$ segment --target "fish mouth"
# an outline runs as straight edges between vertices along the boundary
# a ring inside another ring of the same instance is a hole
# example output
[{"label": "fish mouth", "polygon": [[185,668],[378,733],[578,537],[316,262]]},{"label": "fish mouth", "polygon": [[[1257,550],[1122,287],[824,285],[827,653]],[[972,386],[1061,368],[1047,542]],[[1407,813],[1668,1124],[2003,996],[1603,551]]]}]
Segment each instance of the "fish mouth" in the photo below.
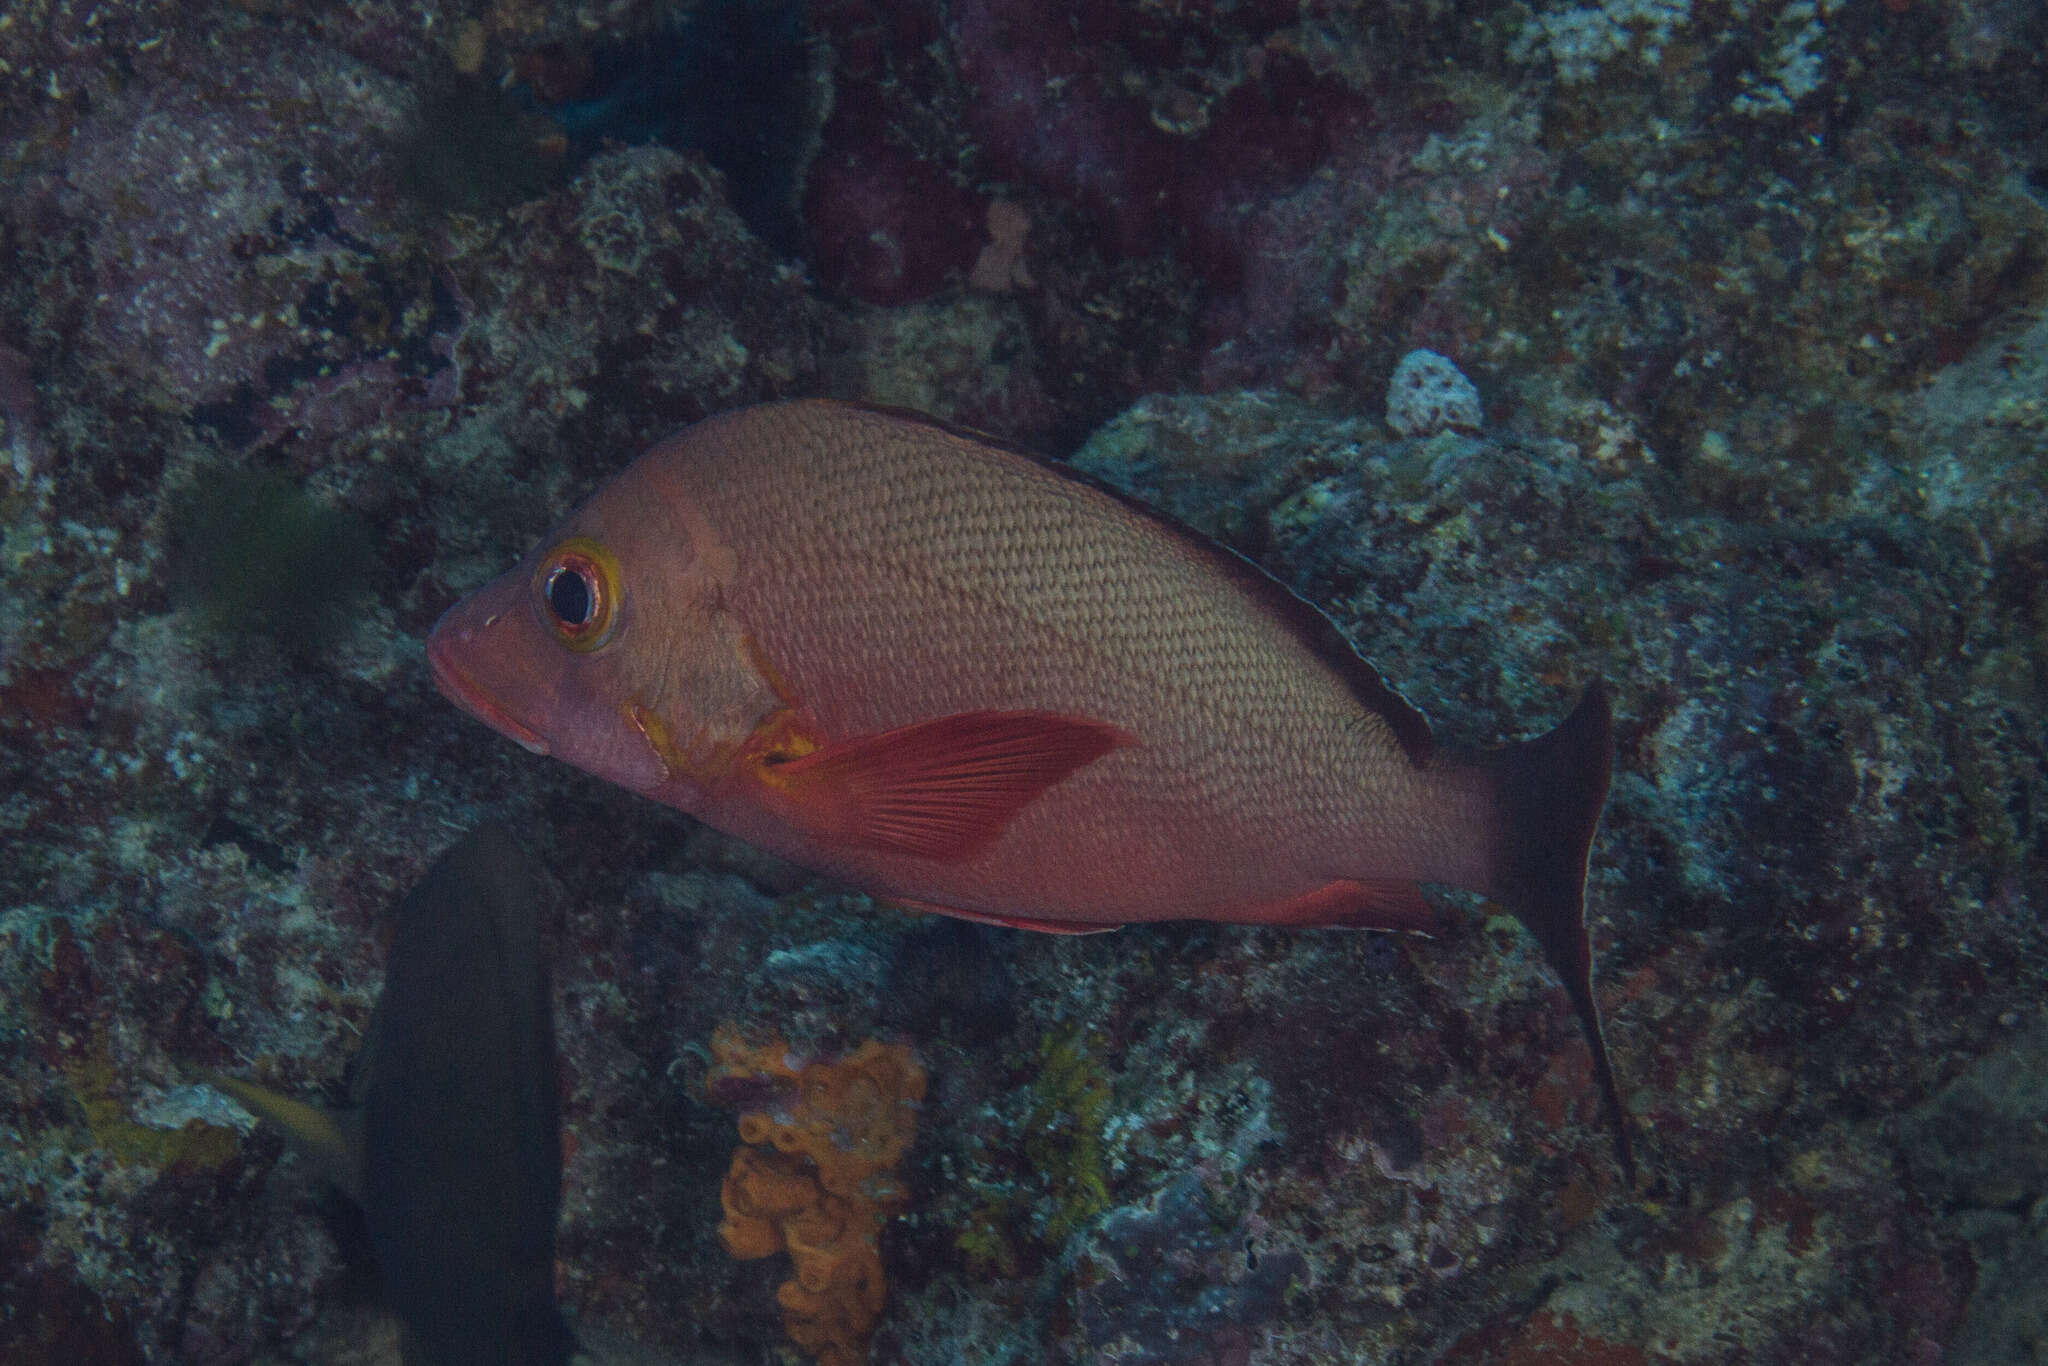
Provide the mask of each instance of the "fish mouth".
[{"label": "fish mouth", "polygon": [[446,633],[437,629],[427,641],[426,652],[432,678],[438,690],[454,704],[477,719],[511,738],[530,753],[545,756],[551,751],[538,733],[513,717],[490,698],[479,685],[458,667],[450,657]]}]

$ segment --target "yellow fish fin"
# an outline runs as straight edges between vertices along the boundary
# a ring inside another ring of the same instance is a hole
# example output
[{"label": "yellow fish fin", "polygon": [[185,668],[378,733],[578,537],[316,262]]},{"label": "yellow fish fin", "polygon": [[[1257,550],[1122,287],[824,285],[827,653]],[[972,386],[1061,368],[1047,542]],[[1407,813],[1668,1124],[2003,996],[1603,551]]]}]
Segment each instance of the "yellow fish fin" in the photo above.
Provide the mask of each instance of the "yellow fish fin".
[{"label": "yellow fish fin", "polygon": [[331,1112],[232,1077],[209,1071],[203,1077],[212,1086],[228,1095],[260,1119],[276,1127],[342,1191],[360,1203],[361,1139],[359,1118],[356,1111]]}]

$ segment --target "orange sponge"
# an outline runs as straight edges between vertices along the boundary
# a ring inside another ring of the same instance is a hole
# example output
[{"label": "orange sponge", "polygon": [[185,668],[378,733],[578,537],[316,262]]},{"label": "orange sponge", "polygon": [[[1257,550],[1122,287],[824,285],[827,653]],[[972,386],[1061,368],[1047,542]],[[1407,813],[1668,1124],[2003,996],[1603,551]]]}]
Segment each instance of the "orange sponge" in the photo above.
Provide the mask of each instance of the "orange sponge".
[{"label": "orange sponge", "polygon": [[743,1142],[723,1183],[720,1239],[734,1258],[753,1259],[788,1251],[794,1275],[777,1291],[790,1338],[825,1366],[859,1366],[887,1295],[877,1241],[880,1226],[907,1203],[907,1194],[892,1174],[914,1138],[916,1106],[925,1093],[926,1075],[905,1046],[871,1040],[838,1061],[794,1059],[781,1039],[750,1046],[728,1025],[714,1034],[710,1092],[744,1097],[738,1128]]}]

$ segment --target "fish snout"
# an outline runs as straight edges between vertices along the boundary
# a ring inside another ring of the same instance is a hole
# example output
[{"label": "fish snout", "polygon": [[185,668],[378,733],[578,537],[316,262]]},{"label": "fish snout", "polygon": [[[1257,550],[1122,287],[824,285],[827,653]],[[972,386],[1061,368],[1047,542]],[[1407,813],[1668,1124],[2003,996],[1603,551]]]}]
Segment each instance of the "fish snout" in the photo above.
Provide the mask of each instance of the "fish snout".
[{"label": "fish snout", "polygon": [[548,744],[534,728],[516,718],[477,681],[476,673],[497,671],[476,668],[475,660],[502,651],[500,638],[510,624],[503,619],[517,604],[491,602],[505,581],[501,580],[456,603],[445,612],[430,633],[425,648],[431,675],[438,690],[459,708],[539,756],[551,753]]}]

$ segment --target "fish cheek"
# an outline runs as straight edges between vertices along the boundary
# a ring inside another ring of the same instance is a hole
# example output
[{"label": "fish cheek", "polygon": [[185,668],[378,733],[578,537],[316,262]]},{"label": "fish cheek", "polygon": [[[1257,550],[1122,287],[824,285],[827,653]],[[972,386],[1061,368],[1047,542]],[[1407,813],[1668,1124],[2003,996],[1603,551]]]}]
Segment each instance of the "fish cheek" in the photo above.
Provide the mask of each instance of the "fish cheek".
[{"label": "fish cheek", "polygon": [[731,612],[711,608],[677,623],[664,651],[666,667],[660,670],[658,686],[642,692],[628,704],[628,715],[651,752],[661,760],[670,778],[704,786],[728,776],[742,750],[770,718],[787,706],[749,633]]},{"label": "fish cheek", "polygon": [[559,667],[540,707],[548,719],[544,732],[554,757],[634,792],[647,793],[661,783],[665,768],[650,751],[629,715],[621,716],[621,696],[631,696],[616,666],[619,661],[607,655],[576,656]]}]

